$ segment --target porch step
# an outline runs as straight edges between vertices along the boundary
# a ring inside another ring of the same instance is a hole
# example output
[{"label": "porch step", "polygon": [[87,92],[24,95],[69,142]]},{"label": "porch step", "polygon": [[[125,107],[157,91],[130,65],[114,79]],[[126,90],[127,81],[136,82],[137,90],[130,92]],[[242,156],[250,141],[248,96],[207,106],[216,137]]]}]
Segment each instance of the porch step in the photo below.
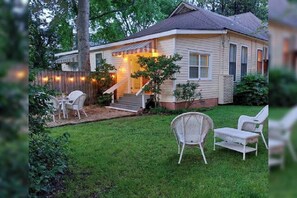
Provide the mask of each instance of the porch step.
[{"label": "porch step", "polygon": [[[133,112],[137,112],[142,106],[142,97],[141,95],[137,96],[134,94],[124,94],[124,96],[119,98],[119,99],[117,102],[113,103],[111,103],[109,107],[106,108],[110,108],[120,110]],[[149,95],[145,95],[145,102],[147,102],[147,101],[150,97]]]}]

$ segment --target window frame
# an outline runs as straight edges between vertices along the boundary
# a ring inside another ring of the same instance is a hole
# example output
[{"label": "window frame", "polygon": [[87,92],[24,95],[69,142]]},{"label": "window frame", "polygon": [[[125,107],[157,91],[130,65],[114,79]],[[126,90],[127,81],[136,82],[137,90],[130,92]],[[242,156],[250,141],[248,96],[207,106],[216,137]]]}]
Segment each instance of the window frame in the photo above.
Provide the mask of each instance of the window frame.
[{"label": "window frame", "polygon": [[97,64],[97,55],[100,54],[101,54],[101,63],[103,59],[103,52],[98,52],[94,54],[95,56],[95,68],[99,68],[101,65],[102,64],[98,65]]},{"label": "window frame", "polygon": [[[200,81],[212,80],[212,62],[211,57],[212,59],[212,53],[207,51],[188,50],[188,80],[202,80]],[[190,59],[191,53],[194,53],[199,54],[198,63],[198,78],[191,78],[190,75],[190,67],[197,67],[195,66],[190,64]],[[201,78],[201,60],[200,55],[207,55],[208,57],[208,77],[206,78]]]},{"label": "window frame", "polygon": [[228,74],[231,75],[230,72],[230,47],[231,45],[235,45],[236,46],[236,50],[235,53],[236,51],[235,58],[235,73],[234,77],[233,82],[236,82],[237,80],[237,54],[238,44],[234,42],[229,42],[229,46],[228,57]]}]

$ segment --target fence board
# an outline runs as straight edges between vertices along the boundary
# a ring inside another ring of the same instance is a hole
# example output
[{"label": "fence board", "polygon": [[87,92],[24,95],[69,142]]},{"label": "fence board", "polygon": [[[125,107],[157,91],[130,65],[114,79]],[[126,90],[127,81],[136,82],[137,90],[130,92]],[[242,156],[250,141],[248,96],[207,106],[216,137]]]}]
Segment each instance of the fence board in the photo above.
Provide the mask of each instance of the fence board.
[{"label": "fence board", "polygon": [[[96,83],[96,82],[91,81],[88,77],[89,77],[91,73],[89,72],[85,72],[65,71],[43,70],[45,71],[41,71],[36,75],[35,84],[42,85],[46,85],[47,83],[50,88],[55,90],[59,93],[63,93],[68,94],[72,91],[76,90],[80,90],[87,94],[86,104],[95,104],[97,100],[96,95],[98,87]],[[84,79],[81,78],[84,77]]]}]

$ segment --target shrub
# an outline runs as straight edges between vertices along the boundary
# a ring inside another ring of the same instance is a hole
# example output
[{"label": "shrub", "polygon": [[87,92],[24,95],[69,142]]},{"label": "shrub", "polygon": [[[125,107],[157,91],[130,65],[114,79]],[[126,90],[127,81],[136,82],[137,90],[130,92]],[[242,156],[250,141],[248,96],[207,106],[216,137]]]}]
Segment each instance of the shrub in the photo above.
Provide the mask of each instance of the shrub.
[{"label": "shrub", "polygon": [[235,90],[234,97],[234,101],[236,104],[245,105],[254,105],[258,106],[267,104],[268,102],[268,83],[266,78],[261,75],[257,74],[249,74],[245,76],[244,76],[239,84],[236,85]]},{"label": "shrub", "polygon": [[[29,195],[34,197],[41,196],[47,196],[54,193],[56,189],[55,187],[60,184],[61,178],[67,169],[67,157],[66,152],[67,148],[66,145],[68,138],[68,134],[55,138],[51,137],[45,126],[46,121],[45,117],[50,109],[47,102],[48,98],[47,92],[49,93],[46,87],[38,86],[30,82],[29,87],[29,184]],[[32,82],[35,77],[30,75],[30,81]],[[30,74],[34,75],[32,72]]]},{"label": "shrub", "polygon": [[97,101],[100,107],[101,106],[106,106],[110,105],[112,98],[112,94],[104,94],[100,96],[99,95]]},{"label": "shrub", "polygon": [[269,73],[269,104],[272,106],[289,106],[287,107],[293,106],[297,104],[297,80],[294,72],[289,71],[288,69],[282,68],[280,69],[271,69]]},{"label": "shrub", "polygon": [[43,196],[53,192],[56,184],[60,183],[61,177],[67,169],[67,161],[66,148],[65,146],[68,140],[69,135],[65,133],[64,135],[57,138],[53,138],[47,134],[39,135],[32,135],[29,142],[29,174],[30,188],[29,192],[31,196]]},{"label": "shrub", "polygon": [[178,84],[176,85],[177,89],[175,90],[174,91],[174,96],[175,96],[177,100],[181,100],[186,102],[186,109],[188,109],[198,97],[199,101],[202,98],[201,93],[199,90],[197,93],[196,89],[200,86],[199,85],[198,83],[194,83],[189,81],[188,80],[186,84]]}]

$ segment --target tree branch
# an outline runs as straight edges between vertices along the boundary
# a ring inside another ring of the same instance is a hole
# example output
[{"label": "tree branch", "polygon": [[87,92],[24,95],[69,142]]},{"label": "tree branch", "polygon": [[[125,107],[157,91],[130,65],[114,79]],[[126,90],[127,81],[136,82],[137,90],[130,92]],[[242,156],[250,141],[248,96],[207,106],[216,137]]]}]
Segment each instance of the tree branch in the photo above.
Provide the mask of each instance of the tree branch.
[{"label": "tree branch", "polygon": [[99,19],[100,18],[104,16],[109,14],[118,12],[126,10],[127,8],[133,5],[134,5],[135,1],[136,0],[133,0],[131,3],[125,6],[120,9],[117,9],[113,10],[100,14],[96,16],[90,16],[89,20]]}]

